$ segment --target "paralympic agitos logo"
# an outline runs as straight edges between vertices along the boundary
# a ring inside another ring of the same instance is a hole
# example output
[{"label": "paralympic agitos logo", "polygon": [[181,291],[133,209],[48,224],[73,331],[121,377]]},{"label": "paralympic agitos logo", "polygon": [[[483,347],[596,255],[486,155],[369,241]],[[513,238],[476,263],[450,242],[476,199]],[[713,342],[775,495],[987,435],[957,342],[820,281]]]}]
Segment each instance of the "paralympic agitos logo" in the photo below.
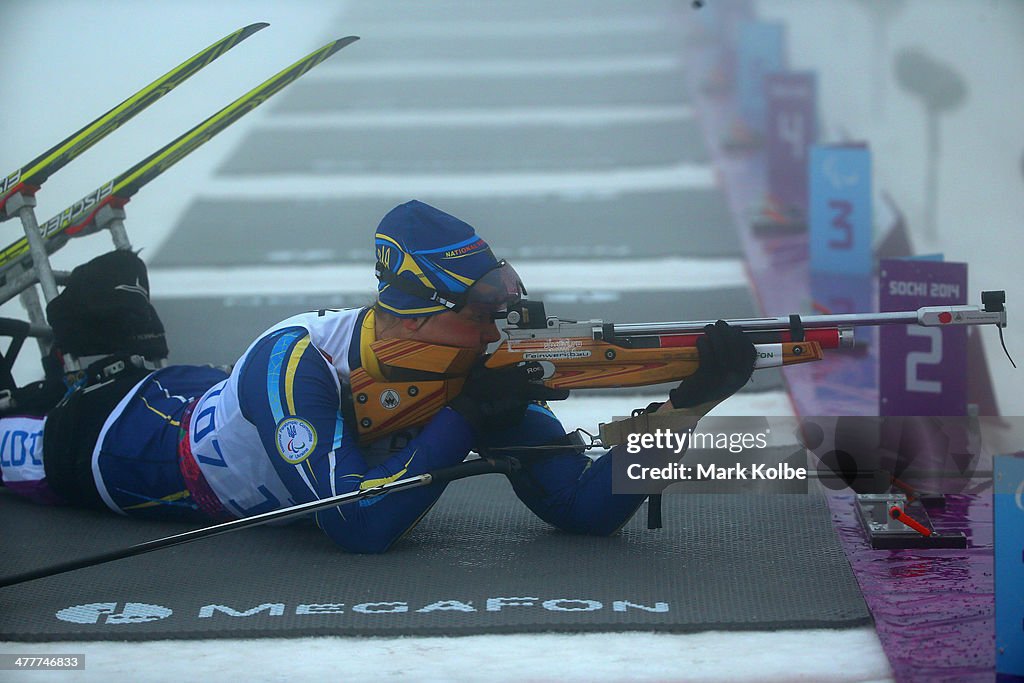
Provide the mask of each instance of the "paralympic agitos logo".
[{"label": "paralympic agitos logo", "polygon": [[315,449],[317,442],[317,437],[315,429],[309,422],[297,417],[289,417],[281,420],[276,429],[276,443],[278,452],[282,458],[291,464],[298,464],[305,460]]}]

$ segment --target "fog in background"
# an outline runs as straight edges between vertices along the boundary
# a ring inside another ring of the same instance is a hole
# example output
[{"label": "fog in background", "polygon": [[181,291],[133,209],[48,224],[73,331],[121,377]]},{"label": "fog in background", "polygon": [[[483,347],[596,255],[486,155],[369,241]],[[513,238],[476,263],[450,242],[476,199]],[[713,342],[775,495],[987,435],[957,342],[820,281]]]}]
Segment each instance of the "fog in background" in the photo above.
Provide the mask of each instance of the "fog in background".
[{"label": "fog in background", "polygon": [[[972,304],[982,289],[1007,289],[1010,320],[1006,342],[1016,359],[1024,358],[1016,306],[1024,294],[1020,272],[1024,201],[1024,4],[1016,0],[830,0],[821,2],[766,0],[755,4],[761,17],[786,22],[789,67],[817,70],[822,141],[868,140],[873,153],[875,193],[887,192],[905,215],[918,253],[943,252],[947,259],[968,262]],[[0,166],[12,171],[193,53],[236,28],[258,20],[272,23],[52,177],[38,196],[37,216],[43,221],[330,37],[355,33],[369,46],[381,32],[401,32],[402,11],[389,22],[344,20],[369,6],[356,2],[150,2],[51,0],[22,3],[5,0],[0,6],[4,32],[0,47]],[[151,259],[194,194],[211,181],[214,169],[273,105],[251,114],[142,190],[128,206],[127,230],[144,258]],[[1024,415],[1024,395],[1014,390],[1015,374],[1002,354],[993,329],[983,335],[1003,414]],[[54,257],[55,267],[67,269],[110,248],[105,235],[75,241]],[[440,26],[458,18],[445,16],[449,3],[413,3],[417,19],[434,12]],[[19,381],[31,380],[38,368],[29,348],[16,368]],[[20,226],[14,220],[3,225],[8,242],[20,235]],[[551,13],[563,16],[576,5],[551,2]],[[680,17],[697,10],[681,0],[677,4]],[[6,305],[2,314],[21,315],[18,306]],[[623,241],[643,238],[624,229]]]}]

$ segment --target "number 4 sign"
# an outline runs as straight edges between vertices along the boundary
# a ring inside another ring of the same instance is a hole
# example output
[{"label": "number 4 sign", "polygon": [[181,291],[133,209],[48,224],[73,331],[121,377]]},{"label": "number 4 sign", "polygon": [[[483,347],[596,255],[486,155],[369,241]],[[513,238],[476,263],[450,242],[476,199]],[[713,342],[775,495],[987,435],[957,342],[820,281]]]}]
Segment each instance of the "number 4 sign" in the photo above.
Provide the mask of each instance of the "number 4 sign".
[{"label": "number 4 sign", "polygon": [[866,145],[850,145],[834,146],[816,145],[811,148],[808,166],[811,270],[815,271],[854,274],[869,274],[872,270],[872,250],[871,161],[870,152]]},{"label": "number 4 sign", "polygon": [[795,210],[801,221],[805,221],[807,214],[808,150],[816,141],[816,80],[814,72],[779,72],[765,75],[765,96],[767,103],[767,155],[766,159],[769,194],[784,209]]},{"label": "number 4 sign", "polygon": [[[964,416],[967,408],[967,328],[960,326],[942,327],[882,326],[880,333],[880,351],[879,414],[883,416]],[[925,306],[966,304],[967,264],[893,259],[881,261],[879,275],[879,311],[913,310]]]}]

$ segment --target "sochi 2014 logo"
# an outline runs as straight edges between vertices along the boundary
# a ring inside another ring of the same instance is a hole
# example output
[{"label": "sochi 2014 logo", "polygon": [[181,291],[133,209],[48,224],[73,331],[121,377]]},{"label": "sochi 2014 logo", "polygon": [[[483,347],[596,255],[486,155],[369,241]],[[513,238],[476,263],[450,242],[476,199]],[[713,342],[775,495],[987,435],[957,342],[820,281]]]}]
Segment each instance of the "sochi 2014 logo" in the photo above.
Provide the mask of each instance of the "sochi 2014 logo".
[{"label": "sochi 2014 logo", "polygon": [[298,464],[305,460],[316,447],[317,439],[315,430],[309,422],[297,417],[289,417],[282,420],[278,425],[276,431],[276,442],[278,451],[283,459],[291,464]]}]

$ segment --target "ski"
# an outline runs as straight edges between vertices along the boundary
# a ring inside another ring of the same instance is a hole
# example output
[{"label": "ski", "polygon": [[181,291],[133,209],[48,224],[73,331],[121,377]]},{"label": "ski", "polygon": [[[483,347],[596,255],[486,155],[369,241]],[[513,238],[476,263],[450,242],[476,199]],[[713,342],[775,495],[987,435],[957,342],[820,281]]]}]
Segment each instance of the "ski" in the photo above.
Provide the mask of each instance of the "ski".
[{"label": "ski", "polygon": [[[118,176],[104,184],[40,226],[40,231],[48,254],[52,254],[66,243],[71,237],[90,234],[99,228],[95,222],[96,215],[105,207],[120,209],[145,185],[227,127],[274,95],[286,86],[341,49],[357,40],[357,36],[349,36],[331,42],[301,59],[250,91]],[[21,264],[31,266],[32,261],[27,239],[23,237],[5,248],[0,254],[0,275]]]},{"label": "ski", "polygon": [[4,210],[8,199],[15,194],[35,194],[43,183],[54,173],[203,68],[253,34],[270,24],[262,22],[246,26],[216,42],[176,67],[19,169],[0,178],[0,221],[13,217]]}]

